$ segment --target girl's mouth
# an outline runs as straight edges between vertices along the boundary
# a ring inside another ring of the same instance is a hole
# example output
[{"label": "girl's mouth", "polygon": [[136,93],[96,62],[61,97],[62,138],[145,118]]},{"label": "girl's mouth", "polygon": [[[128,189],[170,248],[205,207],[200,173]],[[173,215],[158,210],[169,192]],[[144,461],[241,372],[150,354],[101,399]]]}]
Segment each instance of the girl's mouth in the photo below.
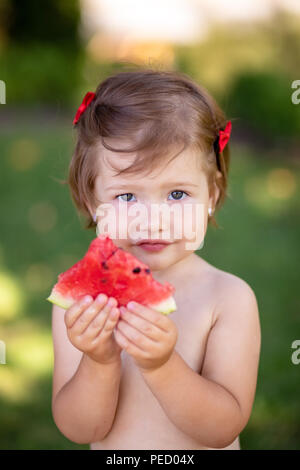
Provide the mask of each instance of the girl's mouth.
[{"label": "girl's mouth", "polygon": [[168,244],[158,243],[142,243],[138,245],[136,245],[143,249],[147,251],[153,252],[157,252],[162,250],[168,246]]}]

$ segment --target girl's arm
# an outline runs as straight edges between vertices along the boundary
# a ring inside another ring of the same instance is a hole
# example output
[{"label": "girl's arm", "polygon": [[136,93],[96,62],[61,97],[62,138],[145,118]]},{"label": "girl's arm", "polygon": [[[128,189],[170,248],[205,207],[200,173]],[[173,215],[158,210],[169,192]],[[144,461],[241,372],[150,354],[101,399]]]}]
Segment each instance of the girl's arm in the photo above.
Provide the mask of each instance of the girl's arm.
[{"label": "girl's arm", "polygon": [[54,368],[53,379],[52,412],[55,423],[61,432],[70,440],[79,444],[87,444],[101,440],[105,437],[110,430],[113,422],[117,406],[121,373],[121,359],[111,364],[100,364],[73,346],[67,335],[64,320],[64,309],[54,305],[52,316],[52,329],[54,349]]},{"label": "girl's arm", "polygon": [[261,339],[258,308],[254,292],[246,282],[233,275],[227,275],[222,287],[218,290],[221,295],[216,317],[209,335],[201,375],[192,370],[175,350],[167,362],[157,369],[141,372],[145,380],[165,411],[170,420],[181,430],[198,441],[202,445],[214,448],[223,448],[231,444],[247,424],[250,416],[254,399],[257,379]]}]

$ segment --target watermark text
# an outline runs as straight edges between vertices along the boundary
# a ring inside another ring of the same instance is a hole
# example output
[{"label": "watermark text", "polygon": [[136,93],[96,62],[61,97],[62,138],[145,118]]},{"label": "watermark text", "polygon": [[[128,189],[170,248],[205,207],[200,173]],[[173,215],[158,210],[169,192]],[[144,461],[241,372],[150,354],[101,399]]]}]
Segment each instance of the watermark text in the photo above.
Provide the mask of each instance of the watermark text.
[{"label": "watermark text", "polygon": [[[164,203],[160,204],[150,203],[150,218],[147,204],[137,203],[128,205],[120,200],[118,206],[110,203],[105,203],[101,204],[97,207],[96,214],[97,226],[96,230],[97,236],[107,233],[114,239],[127,239],[128,235],[131,241],[137,242],[142,239],[159,239],[170,242],[183,239],[187,240],[184,247],[188,250],[196,250],[203,247],[205,228],[204,204],[200,203],[194,204],[183,204],[177,203],[170,205]],[[161,237],[158,233],[162,233]]]}]

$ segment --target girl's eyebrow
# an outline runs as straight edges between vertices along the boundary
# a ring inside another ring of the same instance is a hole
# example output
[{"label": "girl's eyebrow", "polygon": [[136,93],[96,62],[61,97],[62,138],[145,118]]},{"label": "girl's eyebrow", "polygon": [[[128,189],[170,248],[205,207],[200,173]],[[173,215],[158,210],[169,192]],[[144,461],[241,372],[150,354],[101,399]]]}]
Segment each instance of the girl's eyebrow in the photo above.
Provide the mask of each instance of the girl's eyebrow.
[{"label": "girl's eyebrow", "polygon": [[[195,187],[199,186],[190,182],[167,182],[163,184],[162,183],[161,187],[167,187],[174,186],[172,187],[181,186],[186,186]],[[138,188],[140,187],[144,187],[144,185],[140,186],[141,185],[135,185],[131,183],[126,183],[122,184],[118,184],[112,185],[106,188],[105,189],[105,190],[126,188],[130,187],[134,188],[134,187]]]}]

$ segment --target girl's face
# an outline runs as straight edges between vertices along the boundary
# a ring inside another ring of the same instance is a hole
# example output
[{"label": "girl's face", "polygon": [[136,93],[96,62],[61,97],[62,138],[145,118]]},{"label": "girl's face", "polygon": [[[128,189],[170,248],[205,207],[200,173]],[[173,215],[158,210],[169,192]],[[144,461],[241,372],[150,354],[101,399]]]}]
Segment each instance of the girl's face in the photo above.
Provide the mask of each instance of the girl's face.
[{"label": "girl's face", "polygon": [[[99,174],[95,182],[95,194],[100,205],[91,212],[97,214],[97,234],[107,233],[116,245],[130,252],[143,262],[147,264],[152,271],[160,272],[186,258],[202,245],[207,227],[208,206],[213,207],[219,192],[216,186],[213,194],[209,194],[207,176],[201,168],[201,156],[197,156],[188,149],[183,152],[168,164],[162,163],[161,168],[156,168],[149,175],[123,174],[116,176],[118,170],[125,168],[133,162],[135,155],[114,153],[102,147],[101,158],[99,158]],[[150,251],[137,242],[146,239],[159,239],[169,242],[164,248],[158,251]]]}]

